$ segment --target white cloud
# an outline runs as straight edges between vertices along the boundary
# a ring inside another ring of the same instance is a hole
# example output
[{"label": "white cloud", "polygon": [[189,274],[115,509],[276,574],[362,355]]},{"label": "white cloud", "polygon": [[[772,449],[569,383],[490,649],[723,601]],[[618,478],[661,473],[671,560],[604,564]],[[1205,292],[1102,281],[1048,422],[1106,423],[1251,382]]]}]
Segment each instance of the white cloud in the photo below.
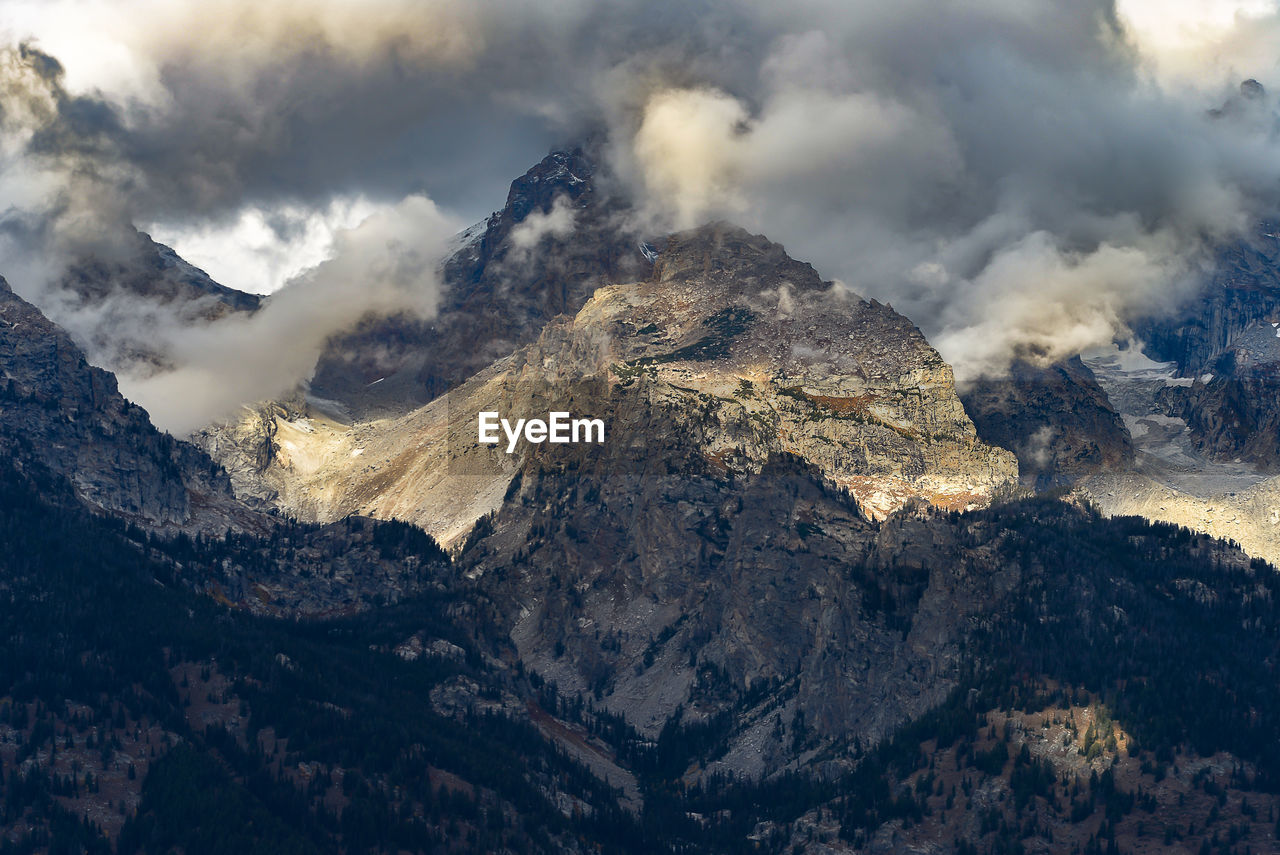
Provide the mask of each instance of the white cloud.
[{"label": "white cloud", "polygon": [[[657,231],[723,216],[766,234],[859,294],[887,300],[921,326],[962,375],[995,369],[1013,353],[1054,355],[1121,332],[1132,315],[1184,297],[1206,250],[1280,207],[1275,98],[1240,99],[1239,81],[1252,76],[1275,89],[1280,22],[1274,2],[1188,2],[989,0],[947,5],[928,0],[853,4],[836,0],[693,2],[657,15],[640,1],[474,4],[462,0],[250,3],[60,0],[44,5],[12,0],[11,32],[33,33],[65,62],[68,93],[104,92],[97,100],[51,97],[10,53],[4,75],[24,97],[6,99],[6,153],[41,130],[41,151],[5,165],[0,187],[22,191],[25,206],[59,216],[45,264],[77,241],[109,234],[92,219],[142,221],[228,284],[267,291],[304,266],[333,253],[334,234],[366,213],[361,199],[394,199],[421,190],[438,200],[495,208],[506,181],[558,141],[602,132],[620,182],[643,202],[643,221]],[[563,207],[529,221],[517,240],[569,234],[572,213]],[[49,175],[62,182],[41,198]],[[3,257],[6,271],[27,262]]]},{"label": "white cloud", "polygon": [[576,214],[569,199],[564,196],[556,196],[549,212],[533,211],[511,230],[510,237],[511,244],[518,254],[530,253],[546,236],[562,239],[573,233]]},{"label": "white cloud", "polygon": [[299,380],[309,376],[327,339],[369,313],[412,312],[428,318],[436,312],[440,295],[439,265],[460,225],[423,196],[409,196],[399,204],[376,213],[355,228],[334,234],[332,258],[300,274],[271,296],[263,308],[251,316],[233,315],[205,326],[165,326],[154,330],[160,349],[176,367],[159,373],[120,375],[121,392],[147,409],[157,425],[182,435],[233,413],[242,404],[276,397],[290,390]]},{"label": "white cloud", "polygon": [[154,239],[171,247],[189,262],[203,269],[217,282],[244,291],[261,294],[273,293],[298,274],[332,257],[337,233],[355,228],[376,212],[384,211],[390,206],[378,206],[363,197],[336,197],[320,210],[286,203],[269,208],[255,205],[244,208],[230,222],[193,225],[156,223],[145,228]]},{"label": "white cloud", "polygon": [[1275,82],[1274,54],[1266,57],[1263,41],[1271,41],[1272,35],[1260,33],[1274,26],[1278,7],[1275,0],[1117,0],[1117,11],[1136,45],[1155,71],[1171,82],[1187,86],[1218,86],[1226,75],[1258,76]]}]

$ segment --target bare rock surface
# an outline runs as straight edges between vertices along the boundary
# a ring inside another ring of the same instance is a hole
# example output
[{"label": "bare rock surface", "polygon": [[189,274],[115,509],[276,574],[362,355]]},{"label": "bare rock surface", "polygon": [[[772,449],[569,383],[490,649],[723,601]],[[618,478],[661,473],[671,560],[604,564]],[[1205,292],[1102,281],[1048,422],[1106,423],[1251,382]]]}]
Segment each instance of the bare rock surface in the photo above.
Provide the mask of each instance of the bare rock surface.
[{"label": "bare rock surface", "polygon": [[1021,483],[1030,489],[1041,490],[1068,485],[1090,474],[1126,468],[1133,463],[1134,453],[1128,430],[1089,368],[1077,357],[1047,366],[1017,361],[1003,377],[983,377],[961,391],[961,398],[983,441],[1012,450],[1017,454]]},{"label": "bare rock surface", "polygon": [[1170,396],[1199,393],[1213,377],[1179,378],[1173,363],[1157,363],[1134,351],[1100,351],[1085,358],[1121,414],[1134,442],[1136,456],[1133,468],[1099,472],[1079,481],[1078,490],[1110,515],[1133,515],[1174,523],[1240,544],[1247,554],[1280,564],[1280,480],[1248,461],[1210,458],[1184,417],[1168,414]]},{"label": "bare rock surface", "polygon": [[227,475],[198,449],[153,428],[145,411],[121,397],[112,374],[89,365],[81,349],[34,306],[19,297],[0,278],[0,440],[8,454],[20,460],[26,457],[70,478],[79,496],[89,504],[143,525],[167,531],[224,531],[228,528],[259,528],[262,524],[257,515],[236,502]]},{"label": "bare rock surface", "polygon": [[[456,544],[478,518],[497,509],[528,445],[522,442],[514,454],[477,443],[478,413],[490,410],[510,419],[544,417],[553,409],[606,420],[607,446],[659,447],[670,438],[656,435],[636,401],[674,415],[674,440],[696,443],[699,453],[725,472],[757,473],[773,455],[788,453],[815,464],[833,483],[852,492],[867,515],[880,518],[916,499],[949,509],[980,507],[1017,483],[1014,455],[981,443],[955,392],[951,371],[915,327],[887,306],[861,300],[820,279],[810,266],[788,258],[780,246],[731,226],[715,225],[670,238],[649,280],[600,288],[574,317],[549,324],[535,343],[491,365],[446,395],[403,416],[343,424],[313,406],[256,408],[235,423],[208,430],[196,439],[231,471],[239,494],[273,504],[303,520],[328,522],[351,513],[413,521],[447,544]],[[624,403],[615,408],[614,399],[631,388]]]}]

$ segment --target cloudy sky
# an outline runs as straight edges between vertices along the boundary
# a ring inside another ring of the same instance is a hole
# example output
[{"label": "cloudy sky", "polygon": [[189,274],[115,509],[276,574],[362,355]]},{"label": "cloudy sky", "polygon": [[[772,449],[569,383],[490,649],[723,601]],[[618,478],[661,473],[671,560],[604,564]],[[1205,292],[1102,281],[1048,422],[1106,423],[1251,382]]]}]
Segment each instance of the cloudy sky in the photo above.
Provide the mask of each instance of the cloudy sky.
[{"label": "cloudy sky", "polygon": [[[227,390],[192,419],[301,378],[324,338],[366,308],[406,304],[430,313],[436,282],[395,274],[386,246],[409,247],[419,262],[444,248],[448,235],[503,205],[507,184],[554,145],[600,138],[620,188],[637,199],[641,229],[657,233],[722,216],[764,233],[859,293],[889,301],[922,327],[962,377],[1001,369],[1014,354],[1066,355],[1124,333],[1126,319],[1173,303],[1198,287],[1210,250],[1274,209],[1280,180],[1276,127],[1280,30],[1276,3],[1256,0],[1059,0],[975,0],[966,3],[726,0],[673,4],[627,0],[425,0],[249,2],[0,0],[0,196],[7,201],[0,251],[0,274],[56,316],[59,260],[110,245],[121,223],[137,224],[234,288],[284,292],[265,317],[174,357],[197,374],[170,376],[160,392],[121,381],[146,406],[198,376]],[[240,375],[256,362],[279,362],[286,351],[288,368],[248,388],[218,374],[234,352]],[[306,288],[326,289],[328,312],[304,311]],[[1265,85],[1264,98],[1241,97],[1245,77]]]}]

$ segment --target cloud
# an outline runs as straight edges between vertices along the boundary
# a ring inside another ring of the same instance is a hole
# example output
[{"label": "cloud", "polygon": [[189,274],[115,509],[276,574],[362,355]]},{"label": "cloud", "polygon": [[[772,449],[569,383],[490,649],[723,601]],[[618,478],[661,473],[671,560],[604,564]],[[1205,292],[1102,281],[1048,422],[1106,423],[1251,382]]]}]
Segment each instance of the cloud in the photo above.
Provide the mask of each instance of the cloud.
[{"label": "cloud", "polygon": [[737,195],[736,165],[739,127],[748,116],[744,106],[726,93],[711,89],[663,90],[654,94],[645,106],[643,119],[634,139],[634,152],[639,164],[645,191],[670,212],[675,228],[690,228],[714,213],[737,213],[744,203]]},{"label": "cloud", "polygon": [[204,270],[215,280],[252,293],[265,294],[273,292],[298,275],[332,257],[337,236],[342,231],[353,229],[374,213],[389,207],[376,205],[365,197],[337,196],[320,209],[282,203],[267,208],[254,205],[243,207],[233,221],[182,225],[159,223],[147,227],[153,238],[171,247],[186,260]]},{"label": "cloud", "polygon": [[576,214],[571,201],[562,195],[556,197],[550,210],[544,213],[536,210],[532,212],[513,228],[509,237],[512,246],[516,254],[526,256],[546,237],[563,239],[573,234]]},{"label": "cloud", "polygon": [[185,434],[234,413],[241,404],[277,397],[291,390],[300,378],[308,378],[327,339],[369,313],[411,312],[428,318],[435,313],[440,297],[439,266],[459,225],[423,196],[410,196],[392,209],[372,215],[356,228],[336,234],[333,257],[302,274],[271,296],[263,308],[253,315],[235,315],[204,326],[166,325],[155,332],[165,337],[160,348],[174,364],[170,370],[120,374],[121,392],[147,409],[156,423],[176,434]]},{"label": "cloud", "polygon": [[[555,142],[603,139],[613,188],[634,197],[642,226],[656,232],[723,216],[768,235],[861,295],[889,301],[923,328],[962,377],[997,370],[1013,356],[1052,358],[1123,333],[1129,320],[1193,293],[1213,248],[1277,209],[1276,102],[1280,21],[1274,2],[1153,3],[1149,0],[979,0],[963,4],[734,0],[658,6],[638,0],[470,3],[459,0],[161,2],[157,0],[9,0],[5,22],[14,47],[0,55],[0,193],[13,205],[1,224],[10,238],[0,260],[14,287],[58,307],[56,267],[79,253],[110,254],[132,223],[166,236],[235,286],[266,290],[323,258],[340,256],[338,233],[371,211],[403,216],[400,199],[426,197],[470,222],[497,206],[509,181]],[[266,310],[278,352],[299,335],[295,374],[316,345],[311,330],[334,328],[336,312],[296,329],[283,321],[292,284]],[[572,211],[563,207],[526,223],[518,241],[571,237]],[[152,335],[176,347],[175,364],[204,365],[182,336]],[[251,340],[254,321],[215,325],[234,340]],[[1245,76],[1259,79],[1269,94],[1247,99],[1236,88]],[[357,315],[380,302],[376,288],[367,304],[336,300],[333,307]],[[193,337],[204,353],[218,353],[211,330]]]},{"label": "cloud", "polygon": [[1160,307],[1151,301],[1174,287],[1187,273],[1173,248],[1161,245],[1117,246],[1105,243],[1086,253],[1063,252],[1049,233],[1035,232],[998,251],[975,277],[954,284],[954,291],[935,342],[941,353],[963,354],[956,367],[958,381],[1004,371],[1013,357],[1040,363],[1065,359],[1099,343],[1108,342],[1123,326],[1123,318],[1135,312],[1150,312]]},{"label": "cloud", "polygon": [[[767,234],[861,294],[887,300],[922,326],[962,378],[1004,370],[1011,358],[1056,359],[1124,334],[1131,318],[1171,307],[1194,291],[1213,247],[1244,234],[1258,217],[1275,213],[1280,196],[1274,97],[1242,98],[1217,75],[1194,90],[1153,75],[1155,36],[1138,32],[1107,3],[989,2],[948,7],[909,2],[888,7],[839,8],[825,4],[799,4],[789,21],[812,30],[780,33],[765,42],[754,79],[723,86],[656,85],[635,111],[639,117],[615,127],[613,157],[641,194],[650,228],[681,227],[724,216]],[[1214,45],[1247,27],[1257,36],[1275,24],[1272,18],[1229,17],[1211,34]],[[1271,63],[1252,72],[1263,78],[1275,72]],[[1203,70],[1217,67],[1202,55]]]},{"label": "cloud", "polygon": [[1142,52],[1146,65],[1167,82],[1179,85],[1194,85],[1205,78],[1229,80],[1251,76],[1274,63],[1275,0],[1117,0],[1117,14]]},{"label": "cloud", "polygon": [[[63,63],[59,84],[85,104],[97,104],[104,122],[92,132],[110,145],[113,160],[132,171],[129,195],[139,221],[235,219],[244,205],[325,204],[335,195],[401,198],[407,190],[425,191],[453,206],[483,204],[503,192],[512,174],[528,165],[529,150],[543,150],[554,138],[544,122],[557,74],[570,74],[566,63],[545,64],[553,29],[577,4],[532,10],[515,3],[489,9],[461,0],[384,0],[374,3],[290,0],[268,4],[237,0],[210,3],[127,0],[109,2],[12,0],[5,7],[13,42],[34,37],[33,46]],[[62,149],[82,144],[86,123],[69,128]]]}]

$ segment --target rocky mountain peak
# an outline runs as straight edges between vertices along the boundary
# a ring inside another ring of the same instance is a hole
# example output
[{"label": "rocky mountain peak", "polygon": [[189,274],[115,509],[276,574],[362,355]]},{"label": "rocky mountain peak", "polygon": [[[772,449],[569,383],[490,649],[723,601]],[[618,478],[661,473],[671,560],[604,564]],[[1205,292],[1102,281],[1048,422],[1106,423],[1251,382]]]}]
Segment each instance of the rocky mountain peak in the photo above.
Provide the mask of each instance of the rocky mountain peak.
[{"label": "rocky mountain peak", "polygon": [[498,216],[504,216],[514,224],[522,221],[533,211],[548,212],[557,198],[563,196],[573,201],[583,199],[596,191],[594,180],[596,164],[579,148],[567,151],[553,151],[511,184],[505,206]]},{"label": "rocky mountain peak", "polygon": [[728,222],[719,221],[669,236],[661,245],[661,250],[655,261],[652,277],[656,282],[672,282],[696,276],[702,278],[707,286],[730,292],[744,293],[762,286],[766,281],[785,282],[794,290],[823,289],[826,285],[812,266],[789,257],[783,246]]},{"label": "rocky mountain peak", "polygon": [[204,271],[183,259],[171,248],[154,240],[147,234],[130,227],[122,227],[109,253],[95,252],[78,257],[68,267],[61,285],[85,303],[94,304],[114,295],[128,295],[163,304],[190,304],[190,318],[213,319],[234,311],[255,311],[260,303],[260,297],[218,284]]},{"label": "rocky mountain peak", "polygon": [[70,478],[81,500],[146,526],[167,529],[222,531],[255,522],[235,500],[225,473],[197,448],[154,429],[145,411],[120,396],[114,375],[90,365],[70,336],[0,281],[0,448],[17,460],[29,460]]},{"label": "rocky mountain peak", "polygon": [[1250,100],[1259,100],[1265,97],[1266,93],[1265,87],[1256,79],[1250,78],[1243,81],[1240,85],[1240,93],[1243,98]]},{"label": "rocky mountain peak", "polygon": [[721,222],[669,237],[647,282],[601,287],[573,321],[549,326],[526,360],[541,377],[549,370],[566,379],[607,375],[619,390],[637,384],[652,401],[661,401],[701,444],[704,455],[729,471],[756,472],[775,454],[792,454],[816,466],[836,484],[851,491],[865,512],[879,518],[916,499],[956,510],[982,505],[1017,480],[1017,466],[1011,454],[981,443],[956,394],[951,370],[913,324],[886,306],[861,299],[821,279],[810,265],[792,260],[778,244]]},{"label": "rocky mountain peak", "polygon": [[[560,410],[604,419],[609,424],[606,448],[583,451],[591,465],[630,475],[645,463],[625,450],[664,448],[663,457],[723,475],[751,475],[779,456],[795,457],[853,496],[865,514],[879,519],[917,500],[955,510],[984,506],[1018,480],[1014,455],[980,441],[956,394],[952,371],[912,323],[886,306],[862,300],[839,286],[823,282],[810,265],[791,259],[779,244],[720,222],[668,237],[648,278],[598,288],[575,315],[548,322],[535,342],[495,361],[440,398],[402,417],[340,425],[320,416],[293,418],[267,413],[207,434],[201,441],[239,477],[241,495],[277,495],[282,508],[301,518],[325,522],[353,512],[419,523],[443,542],[457,542],[476,519],[500,506],[509,481],[537,448],[510,454],[477,444],[478,413],[493,410],[515,419]],[[259,450],[268,438],[279,451],[264,470]]]},{"label": "rocky mountain peak", "polygon": [[557,315],[577,313],[598,286],[648,275],[651,264],[626,226],[627,203],[600,190],[599,166],[584,150],[554,151],[512,183],[505,207],[459,236],[460,246],[443,265],[444,299],[438,316],[432,322],[403,316],[369,319],[350,333],[334,338],[317,364],[311,387],[319,396],[341,402],[358,416],[399,416],[453,388],[495,360],[535,340],[545,324]]}]

